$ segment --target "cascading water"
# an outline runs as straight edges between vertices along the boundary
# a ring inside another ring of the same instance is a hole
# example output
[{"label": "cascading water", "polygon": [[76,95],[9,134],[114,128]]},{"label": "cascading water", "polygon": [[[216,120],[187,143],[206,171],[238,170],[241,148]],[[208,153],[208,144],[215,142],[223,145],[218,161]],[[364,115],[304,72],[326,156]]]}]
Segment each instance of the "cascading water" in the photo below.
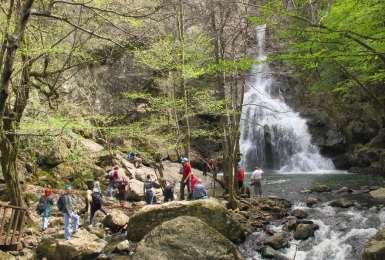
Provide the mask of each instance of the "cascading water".
[{"label": "cascading water", "polygon": [[322,170],[333,170],[334,168],[332,161],[321,156],[317,147],[311,143],[311,137],[308,131],[306,120],[300,117],[300,115],[292,110],[285,102],[279,91],[274,87],[274,83],[269,66],[266,61],[267,57],[264,51],[266,26],[261,26],[257,28],[257,58],[259,62],[252,69],[248,82],[248,89],[244,96],[243,106],[241,120],[241,128],[240,149],[242,156],[242,163],[246,170],[250,171],[256,166],[261,166],[268,169],[279,170],[283,172],[314,172]]}]

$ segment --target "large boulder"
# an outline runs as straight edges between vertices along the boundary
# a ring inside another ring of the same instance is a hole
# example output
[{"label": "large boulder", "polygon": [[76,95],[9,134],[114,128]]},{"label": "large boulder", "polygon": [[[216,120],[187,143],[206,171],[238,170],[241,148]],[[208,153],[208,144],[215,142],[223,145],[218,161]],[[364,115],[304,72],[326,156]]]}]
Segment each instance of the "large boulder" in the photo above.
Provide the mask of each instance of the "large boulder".
[{"label": "large boulder", "polygon": [[95,235],[90,233],[83,229],[80,229],[71,239],[67,241],[62,238],[55,238],[49,237],[42,240],[36,249],[37,253],[38,259],[42,259],[44,257],[49,260],[64,260],[71,259],[76,260],[91,259],[95,259],[102,251],[107,244],[105,240],[100,239]]},{"label": "large boulder", "polygon": [[112,232],[117,232],[121,230],[126,226],[129,221],[129,217],[123,212],[119,210],[112,210],[103,220],[103,222],[102,222],[104,226],[109,228]]},{"label": "large boulder", "polygon": [[50,168],[54,167],[67,160],[67,159],[71,152],[67,145],[67,143],[63,141],[59,141],[54,145],[50,146],[49,150],[45,150],[41,151],[38,157],[38,162],[39,166],[43,167]]},{"label": "large boulder", "polygon": [[310,223],[301,223],[297,225],[297,226],[294,233],[294,238],[298,240],[305,240],[310,237],[314,236],[314,232],[320,227],[318,225]]},{"label": "large boulder", "polygon": [[0,251],[0,260],[12,260],[17,259],[12,255],[2,251]]},{"label": "large boulder", "polygon": [[226,208],[217,199],[211,199],[191,201],[176,201],[159,205],[145,206],[130,218],[127,229],[128,239],[134,241],[139,241],[148,233],[157,226],[165,221],[181,216],[193,216],[198,218],[205,222],[230,240],[236,243],[242,242],[245,238],[245,229],[232,217],[228,213]]},{"label": "large boulder", "polygon": [[354,203],[352,201],[345,198],[341,198],[337,199],[331,202],[330,205],[333,207],[348,208],[354,205]]},{"label": "large boulder", "polygon": [[380,188],[375,190],[374,190],[369,193],[374,199],[381,200],[385,200],[385,188]]},{"label": "large boulder", "polygon": [[132,256],[136,259],[150,260],[155,258],[159,260],[186,259],[212,259],[225,260],[242,259],[242,258],[235,245],[215,229],[211,227],[196,217],[185,216],[181,216],[165,222],[155,228],[143,238],[137,246],[136,253]]},{"label": "large boulder", "polygon": [[363,252],[362,257],[363,260],[381,260],[385,259],[385,229],[383,229],[378,232],[374,237],[370,239]]},{"label": "large boulder", "polygon": [[291,213],[291,215],[297,217],[295,218],[303,219],[307,217],[308,215],[308,214],[305,210],[298,208],[294,209],[293,209]]},{"label": "large boulder", "polygon": [[289,234],[285,232],[279,232],[277,233],[276,233],[272,236],[267,238],[264,243],[266,245],[271,247],[276,250],[283,248],[288,247],[289,239]]}]

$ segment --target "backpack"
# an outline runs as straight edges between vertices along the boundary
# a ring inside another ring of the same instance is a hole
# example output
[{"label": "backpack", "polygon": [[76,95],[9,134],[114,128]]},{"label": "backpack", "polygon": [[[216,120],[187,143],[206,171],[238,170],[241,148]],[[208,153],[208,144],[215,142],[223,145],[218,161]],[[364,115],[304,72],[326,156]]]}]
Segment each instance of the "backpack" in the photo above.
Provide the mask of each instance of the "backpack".
[{"label": "backpack", "polygon": [[36,210],[39,215],[40,215],[46,210],[47,206],[47,200],[45,198],[41,197],[37,206]]},{"label": "backpack", "polygon": [[92,200],[93,204],[101,204],[102,202],[102,196],[100,192],[93,192],[92,195]]},{"label": "backpack", "polygon": [[65,198],[63,195],[59,197],[57,204],[59,211],[63,212],[63,214],[66,210],[65,203]]}]

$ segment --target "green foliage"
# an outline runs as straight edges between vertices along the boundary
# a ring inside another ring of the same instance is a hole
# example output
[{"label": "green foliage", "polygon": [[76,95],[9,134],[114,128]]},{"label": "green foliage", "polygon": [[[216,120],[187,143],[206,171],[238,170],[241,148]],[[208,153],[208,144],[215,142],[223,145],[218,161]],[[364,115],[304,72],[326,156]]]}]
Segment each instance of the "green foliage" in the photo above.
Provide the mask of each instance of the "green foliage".
[{"label": "green foliage", "polygon": [[[263,9],[263,13],[269,24],[268,25],[274,29],[280,40],[287,43],[287,51],[273,57],[285,62],[296,69],[302,76],[309,79],[313,89],[320,90],[330,90],[338,93],[342,97],[363,86],[370,88],[383,84],[385,77],[385,32],[384,28],[385,6],[384,2],[380,0],[339,0],[330,5],[328,1],[318,1],[316,8],[310,8],[309,1],[295,1],[296,8],[287,10],[283,5],[283,1],[269,1]],[[255,23],[259,23],[259,20],[251,19]]]}]

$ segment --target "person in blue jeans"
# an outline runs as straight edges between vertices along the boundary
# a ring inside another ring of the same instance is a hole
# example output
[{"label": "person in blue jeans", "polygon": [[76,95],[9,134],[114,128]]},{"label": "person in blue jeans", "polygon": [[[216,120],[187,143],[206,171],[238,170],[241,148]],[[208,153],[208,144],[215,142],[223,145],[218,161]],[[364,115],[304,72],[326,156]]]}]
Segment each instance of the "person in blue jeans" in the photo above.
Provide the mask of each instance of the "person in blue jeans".
[{"label": "person in blue jeans", "polygon": [[58,201],[58,206],[59,210],[63,213],[64,219],[64,235],[66,240],[70,240],[71,238],[70,224],[72,224],[72,231],[73,233],[77,233],[79,225],[79,217],[74,211],[73,204],[73,200],[71,194],[72,190],[70,185],[66,184],[65,186],[65,190],[64,194],[61,195]]},{"label": "person in blue jeans", "polygon": [[144,182],[144,193],[146,201],[146,202],[148,205],[153,204],[154,197],[154,193],[153,189],[155,182],[151,180],[151,176],[149,175],[147,175],[147,179]]}]

